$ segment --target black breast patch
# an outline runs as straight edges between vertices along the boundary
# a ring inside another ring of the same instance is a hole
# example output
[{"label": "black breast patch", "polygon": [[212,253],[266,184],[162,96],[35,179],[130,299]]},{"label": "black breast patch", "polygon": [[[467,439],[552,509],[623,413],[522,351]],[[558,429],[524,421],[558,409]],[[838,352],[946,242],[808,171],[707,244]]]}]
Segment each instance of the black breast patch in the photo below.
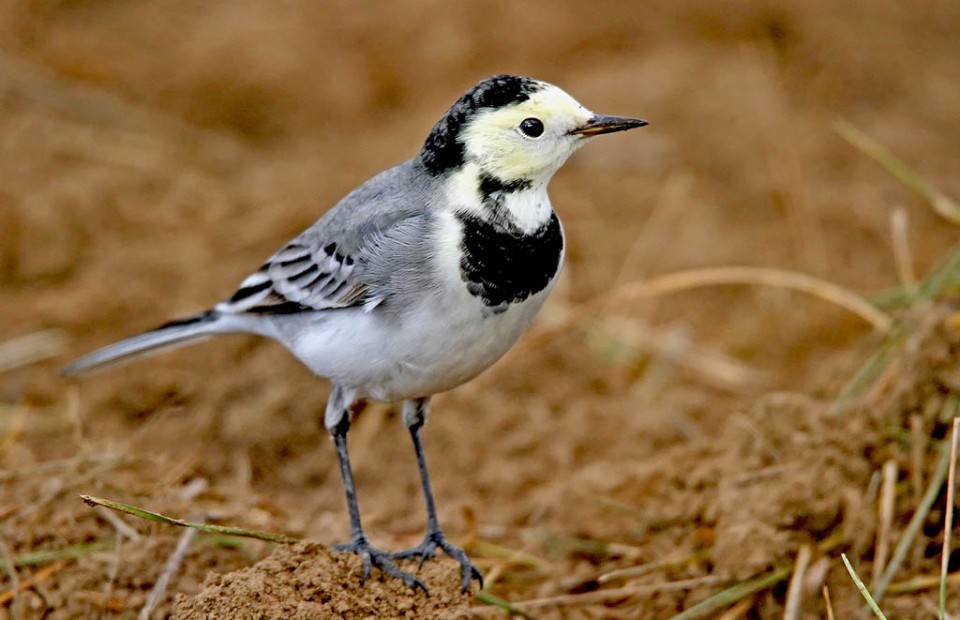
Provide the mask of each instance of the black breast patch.
[{"label": "black breast patch", "polygon": [[507,228],[485,220],[472,214],[461,212],[457,215],[463,226],[461,245],[463,253],[460,264],[461,276],[471,294],[481,299],[485,305],[497,312],[505,310],[508,304],[520,302],[543,290],[557,273],[564,246],[562,230],[555,212],[542,227],[530,234],[525,234],[511,227]]}]

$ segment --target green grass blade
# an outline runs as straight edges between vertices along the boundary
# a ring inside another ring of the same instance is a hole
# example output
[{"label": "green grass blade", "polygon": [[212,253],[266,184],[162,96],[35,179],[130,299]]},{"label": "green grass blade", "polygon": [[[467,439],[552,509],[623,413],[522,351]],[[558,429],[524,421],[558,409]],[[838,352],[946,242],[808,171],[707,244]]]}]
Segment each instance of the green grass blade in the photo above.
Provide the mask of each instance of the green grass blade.
[{"label": "green grass blade", "polygon": [[846,568],[858,589],[875,615],[881,620],[886,620],[885,616],[868,590],[851,565],[845,554],[840,554]]},{"label": "green grass blade", "polygon": [[843,388],[832,405],[832,411],[836,414],[844,413],[846,409],[873,381],[885,367],[894,350],[893,343],[899,343],[901,332],[898,328],[863,364]]},{"label": "green grass blade", "polygon": [[[950,461],[950,441],[943,441],[941,447],[940,457],[927,489],[918,507],[903,533],[880,580],[874,588],[873,597],[876,601],[881,601],[896,572],[902,564],[917,534],[920,530],[942,487],[946,478]],[[960,401],[955,397],[950,397],[945,404],[943,412],[949,414],[951,418],[956,416]]]},{"label": "green grass blade", "polygon": [[506,601],[486,591],[482,590],[475,595],[475,599],[486,604],[500,608],[515,616],[520,616],[528,620],[536,620],[535,617]]},{"label": "green grass blade", "polygon": [[955,201],[927,182],[907,164],[879,142],[847,121],[840,121],[834,124],[835,131],[852,145],[878,163],[905,185],[914,191],[927,201],[937,214],[953,224],[960,224],[960,205]]},{"label": "green grass blade", "polygon": [[[13,559],[13,565],[17,567],[43,565],[57,560],[68,559],[75,559],[91,553],[113,549],[116,543],[112,541],[96,541],[85,543],[81,543],[61,549],[43,550],[23,554]],[[0,569],[7,569],[6,562],[0,558]]]},{"label": "green grass blade", "polygon": [[931,273],[931,275],[924,279],[920,284],[917,295],[918,299],[924,301],[931,301],[937,298],[952,284],[956,284],[960,279],[960,248],[957,248],[955,251],[948,255],[947,259]]},{"label": "green grass blade", "polygon": [[960,247],[955,246],[947,255],[927,276],[914,291],[909,291],[901,287],[892,288],[868,296],[868,301],[881,308],[888,309],[894,307],[908,307],[919,301],[931,301],[937,299],[948,289],[960,285]]},{"label": "green grass blade", "polygon": [[206,532],[257,539],[272,542],[289,544],[298,542],[298,539],[279,534],[275,534],[261,531],[202,523],[190,522],[170,517],[130,505],[101,498],[84,495],[80,495],[81,499],[89,505],[97,505],[135,516],[142,519],[176,526],[187,527]]},{"label": "green grass blade", "polygon": [[670,620],[692,620],[710,615],[734,604],[746,597],[766,589],[776,584],[790,576],[794,569],[794,565],[790,564],[766,574],[761,575],[752,579],[733,586],[670,618]]}]

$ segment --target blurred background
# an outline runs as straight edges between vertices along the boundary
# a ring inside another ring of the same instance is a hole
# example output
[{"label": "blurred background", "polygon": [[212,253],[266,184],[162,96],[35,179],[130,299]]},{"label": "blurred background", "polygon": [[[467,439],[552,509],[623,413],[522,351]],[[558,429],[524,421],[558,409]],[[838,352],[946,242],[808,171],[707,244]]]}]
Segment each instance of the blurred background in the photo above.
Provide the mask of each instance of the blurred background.
[{"label": "blurred background", "polygon": [[[863,318],[822,299],[772,286],[704,286],[670,295],[618,296],[633,283],[683,270],[736,265],[799,271],[865,297],[924,276],[948,253],[957,231],[923,197],[838,133],[837,126],[857,128],[895,153],[926,184],[960,197],[960,79],[960,4],[952,0],[782,0],[703,2],[404,2],[365,4],[344,1],[37,0],[0,2],[0,343],[9,343],[0,359],[0,514],[5,563],[26,553],[114,540],[114,526],[75,499],[76,493],[93,493],[183,515],[198,505],[223,520],[333,543],[349,534],[333,452],[319,426],[328,388],[273,343],[241,337],[203,344],[68,384],[55,373],[71,357],[224,299],[264,259],[364,179],[415,154],[433,123],[462,92],[492,73],[522,73],[557,84],[594,111],[647,118],[649,128],[596,141],[576,155],[550,185],[569,240],[564,278],[529,337],[480,380],[437,399],[426,437],[442,519],[488,570],[497,569],[491,591],[515,601],[572,592],[596,572],[653,562],[682,550],[695,558],[657,577],[746,579],[794,558],[798,548],[836,535],[870,563],[874,520],[868,481],[886,459],[906,460],[908,449],[889,443],[889,430],[910,416],[900,407],[881,422],[843,422],[844,432],[861,434],[839,465],[824,457],[825,404],[849,380],[880,338]],[[58,617],[136,614],[178,534],[132,522],[150,541],[85,555],[47,580],[43,594],[24,592],[3,608],[15,617],[55,609]],[[374,538],[389,548],[418,540],[423,517],[413,457],[394,408],[378,404],[365,411],[352,434],[361,505]],[[537,607],[542,617],[668,617],[720,589],[704,587],[569,608]],[[252,543],[236,550],[201,544],[191,552],[170,591],[193,594],[208,571],[225,572],[251,564],[269,551]],[[861,604],[832,553],[822,571],[840,611]],[[780,617],[786,594],[784,583],[750,598],[743,617]],[[739,488],[740,475],[780,465],[755,496]],[[824,613],[818,587],[811,586],[801,608],[813,618]],[[929,592],[891,598],[891,609],[914,610]],[[919,553],[908,567],[916,574],[936,567],[934,556]],[[187,503],[182,487],[206,479],[209,489]],[[538,562],[508,562],[504,550],[523,551]],[[748,496],[768,507],[745,511]]]}]

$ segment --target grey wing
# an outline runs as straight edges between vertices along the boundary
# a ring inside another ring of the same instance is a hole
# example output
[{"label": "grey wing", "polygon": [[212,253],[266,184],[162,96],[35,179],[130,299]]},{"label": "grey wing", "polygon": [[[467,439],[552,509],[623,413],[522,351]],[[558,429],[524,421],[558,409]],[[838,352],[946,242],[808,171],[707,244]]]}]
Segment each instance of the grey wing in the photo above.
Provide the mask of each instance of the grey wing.
[{"label": "grey wing", "polygon": [[355,190],[310,228],[272,256],[259,270],[244,280],[233,297],[215,307],[220,311],[236,313],[278,313],[363,306],[367,311],[378,306],[390,295],[404,292],[404,288],[422,285],[428,223],[426,192],[415,176],[411,164],[407,162],[375,177]]},{"label": "grey wing", "polygon": [[228,300],[216,306],[217,311],[232,313],[285,313],[362,306],[368,312],[392,296],[418,291],[430,286],[429,251],[425,244],[429,236],[429,219],[422,214],[407,213],[388,223],[382,222],[338,235],[324,226],[315,226],[277,252],[257,271],[242,282],[237,292]]},{"label": "grey wing", "polygon": [[335,240],[325,244],[319,239],[309,239],[302,236],[292,241],[274,255],[257,271],[244,280],[235,294],[228,300],[218,305],[217,310],[234,313],[280,313],[304,310],[321,310],[367,304],[374,306],[380,301],[370,294],[370,287],[357,272],[357,257],[341,252]]}]

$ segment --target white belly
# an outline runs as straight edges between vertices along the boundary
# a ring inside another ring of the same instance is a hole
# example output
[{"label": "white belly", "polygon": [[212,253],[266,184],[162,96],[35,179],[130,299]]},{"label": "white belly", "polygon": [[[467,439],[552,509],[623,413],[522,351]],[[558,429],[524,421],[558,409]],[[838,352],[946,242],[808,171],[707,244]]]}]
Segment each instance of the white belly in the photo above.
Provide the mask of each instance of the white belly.
[{"label": "white belly", "polygon": [[450,389],[473,378],[492,365],[511,347],[527,328],[552,288],[552,283],[548,288],[499,314],[491,314],[478,299],[457,292],[444,299],[436,295],[429,295],[398,317],[375,311],[366,312],[358,308],[320,312],[308,320],[308,315],[276,319],[282,341],[315,373],[356,391],[359,397],[382,401],[393,401],[430,395]]}]

